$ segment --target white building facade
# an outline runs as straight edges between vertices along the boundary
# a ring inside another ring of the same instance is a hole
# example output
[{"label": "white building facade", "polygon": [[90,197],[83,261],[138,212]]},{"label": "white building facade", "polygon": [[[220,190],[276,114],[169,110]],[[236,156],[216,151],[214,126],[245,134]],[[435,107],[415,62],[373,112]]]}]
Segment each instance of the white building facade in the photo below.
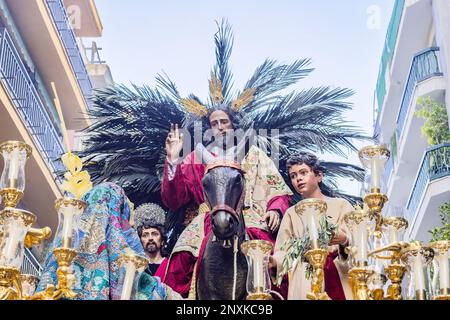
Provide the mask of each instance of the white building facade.
[{"label": "white building facade", "polygon": [[[89,125],[90,121],[87,113],[90,107],[90,97],[94,88],[105,86],[113,82],[108,66],[97,59],[89,60],[82,42],[82,38],[102,37],[102,27],[95,4],[93,0],[0,0],[0,142],[15,140],[23,141],[32,147],[33,153],[26,165],[26,185],[24,198],[19,205],[37,215],[36,228],[47,226],[56,231],[58,220],[54,205],[55,200],[63,195],[57,173],[65,169],[58,158],[66,152],[61,131],[61,123],[53,101],[54,95],[50,83],[55,82],[61,104],[65,122],[71,135]],[[38,263],[28,250],[23,267],[27,273],[38,272]]]},{"label": "white building facade", "polygon": [[422,108],[417,102],[420,97],[430,97],[437,103],[446,104],[447,116],[450,116],[450,77],[450,0],[396,0],[386,38],[374,100],[374,132],[380,143],[388,146],[391,151],[391,157],[386,166],[384,177],[384,188],[391,206],[404,207],[404,217],[410,222],[406,235],[406,240],[417,240],[428,241],[431,236],[428,230],[440,225],[439,208],[443,203],[450,200],[450,143],[433,146],[428,145],[427,138],[420,134],[424,120],[414,115],[415,111]]}]

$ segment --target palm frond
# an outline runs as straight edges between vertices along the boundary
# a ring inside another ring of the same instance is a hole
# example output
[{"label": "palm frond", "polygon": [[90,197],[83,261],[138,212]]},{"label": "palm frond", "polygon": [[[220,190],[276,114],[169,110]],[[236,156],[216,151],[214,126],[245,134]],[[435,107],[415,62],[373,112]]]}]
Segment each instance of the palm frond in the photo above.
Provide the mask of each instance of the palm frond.
[{"label": "palm frond", "polygon": [[229,102],[231,98],[230,96],[231,94],[233,78],[229,65],[229,60],[232,52],[233,42],[234,41],[231,26],[226,19],[222,19],[220,23],[216,21],[218,28],[218,30],[214,37],[215,43],[215,49],[216,61],[212,71],[215,76],[221,81],[222,87],[222,93],[225,102]]},{"label": "palm frond", "polygon": [[273,95],[275,94],[304,78],[311,73],[314,69],[308,67],[310,64],[310,59],[302,59],[294,61],[292,64],[280,64],[275,60],[266,59],[255,71],[251,78],[247,82],[243,91],[253,88],[256,89],[255,98],[253,102],[243,109],[247,112],[252,112],[258,108],[262,108],[268,106],[279,98],[279,95]]}]

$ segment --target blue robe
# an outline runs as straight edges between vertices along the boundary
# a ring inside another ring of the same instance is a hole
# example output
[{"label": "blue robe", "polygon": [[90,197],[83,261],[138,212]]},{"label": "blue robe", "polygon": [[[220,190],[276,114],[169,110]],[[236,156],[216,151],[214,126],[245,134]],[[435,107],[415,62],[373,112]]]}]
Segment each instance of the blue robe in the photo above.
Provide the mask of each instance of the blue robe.
[{"label": "blue robe", "polygon": [[[80,221],[80,243],[77,256],[73,262],[76,281],[74,290],[77,294],[77,300],[97,300],[120,299],[122,289],[118,283],[124,268],[119,268],[118,259],[121,254],[130,250],[139,255],[145,256],[144,251],[137,233],[129,224],[130,214],[129,201],[122,188],[112,183],[102,183],[89,191],[82,199],[87,202],[88,206],[82,215]],[[144,272],[137,277],[135,285],[138,292],[134,295],[135,299],[144,300],[179,299],[179,295],[166,285],[161,283],[159,277],[153,277]],[[42,291],[51,283],[56,284],[56,272],[58,265],[51,248],[46,258],[41,279],[36,292]]]}]

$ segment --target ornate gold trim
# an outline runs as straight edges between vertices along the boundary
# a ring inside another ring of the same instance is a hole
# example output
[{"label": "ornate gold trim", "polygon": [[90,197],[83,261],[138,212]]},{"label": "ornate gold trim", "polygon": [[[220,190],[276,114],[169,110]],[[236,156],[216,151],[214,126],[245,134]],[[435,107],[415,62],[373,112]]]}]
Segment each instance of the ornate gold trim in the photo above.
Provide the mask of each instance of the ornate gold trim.
[{"label": "ornate gold trim", "polygon": [[260,292],[262,293],[251,293],[247,295],[246,300],[273,300],[271,295],[268,293]]},{"label": "ornate gold trim", "polygon": [[367,169],[369,166],[368,162],[372,159],[376,157],[384,157],[388,160],[390,156],[390,152],[386,147],[378,145],[373,145],[369,146],[366,146],[359,150],[358,155],[361,162]]},{"label": "ornate gold trim", "polygon": [[387,298],[385,299],[392,300],[402,300],[401,289],[401,283],[403,279],[404,275],[407,270],[405,266],[401,264],[394,263],[385,267],[384,270],[391,283],[387,290]]},{"label": "ornate gold trim", "polygon": [[450,248],[450,241],[446,240],[442,240],[438,241],[432,242],[429,244],[429,246],[437,251],[437,252],[442,254],[443,253],[447,252]]},{"label": "ornate gold trim", "polygon": [[60,198],[55,201],[55,208],[57,212],[58,212],[62,204],[63,205],[66,207],[71,206],[73,206],[81,210],[85,210],[87,206],[87,204],[85,201],[77,199],[64,197],[65,198]]},{"label": "ornate gold trim", "polygon": [[410,243],[409,244],[406,248],[405,248],[401,250],[400,255],[403,262],[407,264],[408,255],[409,256],[417,256],[419,253],[423,255],[427,263],[433,259],[434,255],[434,250],[429,246],[423,245],[419,243],[421,242],[415,241]]},{"label": "ornate gold trim", "polygon": [[354,300],[372,300],[370,291],[367,284],[368,278],[375,272],[366,268],[352,268],[349,272],[349,281],[351,285],[354,297]]},{"label": "ornate gold trim", "polygon": [[245,256],[246,255],[248,254],[249,249],[261,249],[262,253],[264,254],[268,254],[272,251],[273,245],[269,241],[263,240],[248,240],[250,241],[246,241],[241,244],[241,250]]},{"label": "ornate gold trim", "polygon": [[388,201],[388,197],[385,195],[381,193],[368,193],[364,198],[364,202],[374,214],[380,214],[382,209],[383,208],[385,203]]},{"label": "ornate gold trim", "polygon": [[305,257],[308,261],[313,267],[313,273],[311,281],[311,291],[306,295],[309,300],[330,300],[328,295],[324,290],[324,267],[328,254],[328,250],[324,249],[313,249],[305,252]]},{"label": "ornate gold trim", "polygon": [[224,99],[222,91],[222,84],[220,80],[217,77],[213,76],[212,77],[209,81],[209,84],[210,96],[214,103],[222,103]]},{"label": "ornate gold trim", "polygon": [[21,298],[20,277],[20,272],[18,268],[12,267],[0,267],[0,300],[18,300]]},{"label": "ornate gold trim", "polygon": [[374,215],[370,211],[362,209],[357,209],[359,210],[354,210],[344,214],[344,221],[347,225],[353,222],[357,224],[360,224],[365,218],[372,219]]},{"label": "ornate gold trim", "polygon": [[194,114],[199,117],[203,117],[207,116],[208,112],[208,109],[197,101],[193,99],[180,99],[179,102],[186,110],[188,112]]},{"label": "ornate gold trim", "polygon": [[8,141],[1,144],[0,145],[0,152],[4,152],[5,151],[9,153],[11,153],[14,149],[18,148],[19,150],[20,151],[25,150],[26,152],[27,159],[29,158],[32,153],[32,147],[29,145],[23,142],[19,141]]},{"label": "ornate gold trim", "polygon": [[301,201],[295,205],[295,211],[298,215],[302,215],[307,208],[312,208],[318,211],[322,214],[326,213],[327,209],[327,202],[321,199],[311,198],[309,199],[305,199]]},{"label": "ornate gold trim", "polygon": [[0,190],[0,195],[5,206],[6,207],[8,207],[15,208],[22,198],[23,198],[24,194],[21,190],[14,188],[5,188]]},{"label": "ornate gold trim", "polygon": [[4,219],[7,218],[21,219],[26,227],[31,226],[36,220],[36,216],[32,213],[28,211],[20,209],[12,208],[13,207],[8,207],[0,211],[0,224],[4,224]]},{"label": "ornate gold trim", "polygon": [[249,88],[240,94],[238,98],[233,101],[231,105],[232,110],[236,112],[239,112],[242,107],[249,104],[250,103],[254,100],[254,94],[256,93],[256,89],[254,88]]},{"label": "ornate gold trim", "polygon": [[406,229],[408,226],[408,221],[405,219],[401,217],[384,217],[382,223],[385,226],[392,226],[398,230],[402,229],[402,228]]},{"label": "ornate gold trim", "polygon": [[49,227],[45,227],[41,229],[30,228],[26,235],[25,240],[25,247],[30,248],[35,245],[39,244],[43,241],[50,238],[52,234],[52,232],[50,228]]},{"label": "ornate gold trim", "polygon": [[139,269],[147,266],[149,262],[147,258],[137,255],[129,253],[127,254],[123,254],[119,256],[118,262],[121,267],[125,264],[130,262],[133,263],[137,270],[138,269]]}]

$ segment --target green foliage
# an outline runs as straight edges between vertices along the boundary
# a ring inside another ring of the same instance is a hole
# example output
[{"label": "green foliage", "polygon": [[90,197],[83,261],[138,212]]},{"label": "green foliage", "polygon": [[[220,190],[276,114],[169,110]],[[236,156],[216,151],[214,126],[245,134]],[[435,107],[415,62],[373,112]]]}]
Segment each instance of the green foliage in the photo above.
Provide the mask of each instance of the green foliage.
[{"label": "green foliage", "polygon": [[436,227],[429,231],[430,232],[432,236],[432,240],[430,241],[450,240],[450,202],[445,202],[447,203],[442,204],[439,210],[440,212],[440,216],[442,224],[442,226],[440,227]]},{"label": "green foliage", "polygon": [[[313,267],[306,261],[305,256],[306,252],[311,249],[309,233],[305,233],[301,238],[294,237],[289,239],[281,246],[280,250],[285,251],[285,256],[282,263],[282,271],[277,276],[277,283],[280,284],[283,276],[295,267],[297,263],[306,262],[307,264],[305,273],[308,280],[313,272]],[[325,215],[319,220],[320,228],[318,235],[319,245],[321,248],[327,247],[334,234],[338,233],[337,225],[331,224]]]},{"label": "green foliage", "polygon": [[448,121],[447,112],[445,104],[439,104],[432,100],[432,98],[428,96],[429,97],[422,97],[418,99],[418,104],[423,107],[415,112],[415,117],[423,118],[425,122],[421,129],[422,136],[427,137],[428,143],[431,145],[437,145],[446,142],[450,141],[450,134]]}]

